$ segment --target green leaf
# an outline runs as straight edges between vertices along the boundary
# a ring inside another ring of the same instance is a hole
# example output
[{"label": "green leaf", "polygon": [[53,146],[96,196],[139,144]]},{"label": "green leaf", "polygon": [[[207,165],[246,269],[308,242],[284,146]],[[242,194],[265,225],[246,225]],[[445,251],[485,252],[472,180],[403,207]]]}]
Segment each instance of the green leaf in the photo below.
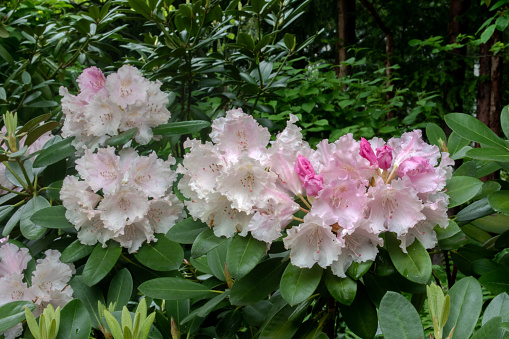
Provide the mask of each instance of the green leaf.
[{"label": "green leaf", "polygon": [[1,26],[0,27],[0,38],[9,38],[10,34],[9,33],[5,28],[3,25]]},{"label": "green leaf", "polygon": [[492,214],[469,222],[476,227],[487,232],[501,234],[509,230],[509,216],[504,214]]},{"label": "green leaf", "polygon": [[63,140],[41,151],[41,152],[36,158],[33,164],[33,168],[44,167],[50,165],[68,157],[73,155],[76,151],[74,147],[71,143],[74,138],[67,138]]},{"label": "green leaf", "polygon": [[259,301],[278,288],[281,277],[288,262],[281,262],[281,258],[272,258],[261,263],[245,276],[235,282],[231,290],[230,301],[232,305],[247,305]]},{"label": "green leaf", "polygon": [[211,229],[207,229],[199,234],[196,238],[191,249],[191,253],[192,257],[196,258],[201,256],[207,253],[211,250],[218,246],[222,243],[228,239],[225,237],[219,237],[215,236],[215,235]]},{"label": "green leaf", "polygon": [[443,333],[447,336],[454,327],[454,333],[451,339],[460,339],[469,338],[473,331],[479,317],[483,303],[481,287],[476,279],[472,277],[466,277],[456,282],[450,290],[448,294],[450,297],[450,309],[448,321],[445,325]]},{"label": "green leaf", "polygon": [[50,100],[46,100],[44,101],[40,101],[27,105],[23,106],[25,107],[32,108],[41,108],[54,107],[58,106],[58,103],[55,101]]},{"label": "green leaf", "polygon": [[430,256],[422,244],[416,239],[414,241],[407,249],[407,253],[405,253],[401,250],[399,242],[395,234],[387,232],[386,237],[387,248],[392,262],[399,273],[408,280],[421,284],[426,284],[430,279],[432,271],[432,266]]},{"label": "green leaf", "polygon": [[196,316],[204,318],[205,317],[211,312],[229,295],[229,290],[228,290],[224,292],[226,293],[222,293],[216,296],[208,301],[202,306],[196,309],[183,319],[180,323],[180,324],[184,324],[189,321],[196,317]]},{"label": "green leaf", "polygon": [[242,45],[244,46],[249,50],[253,51],[255,48],[255,44],[253,39],[250,34],[244,32],[240,32],[237,36],[237,43]]},{"label": "green leaf", "polygon": [[226,281],[225,270],[226,257],[229,241],[224,242],[212,250],[208,252],[206,256],[207,260],[207,264],[210,270],[215,277],[222,281]]},{"label": "green leaf", "polygon": [[452,156],[464,147],[469,145],[470,144],[470,140],[464,138],[459,135],[455,132],[454,131],[450,134],[447,145],[450,155]]},{"label": "green leaf", "polygon": [[315,264],[312,268],[301,268],[289,264],[286,268],[283,274],[280,285],[280,291],[283,298],[292,306],[293,306],[302,302],[311,296],[318,286],[323,272],[322,268]]},{"label": "green leaf", "polygon": [[29,73],[25,71],[23,71],[21,75],[21,77],[23,84],[27,85],[31,83],[31,77]]},{"label": "green leaf", "polygon": [[133,137],[137,130],[136,126],[135,128],[133,128],[123,132],[116,136],[109,138],[105,141],[105,145],[110,146],[117,146],[126,144]]},{"label": "green leaf", "polygon": [[362,284],[358,281],[358,292],[356,293],[356,297],[353,303],[349,306],[340,303],[339,306],[343,319],[350,330],[358,336],[364,339],[371,339],[375,336],[378,326],[377,313],[375,305],[372,304],[368,297],[365,289]]},{"label": "green leaf", "polygon": [[76,275],[72,279],[69,283],[73,290],[73,297],[82,301],[84,304],[90,316],[91,323],[94,328],[98,328],[98,321],[99,317],[97,308],[99,300],[103,305],[105,303],[103,295],[100,288],[97,286],[90,287],[86,285],[83,281],[82,276]]},{"label": "green leaf", "polygon": [[9,235],[13,228],[17,225],[20,220],[26,205],[22,205],[22,206],[18,208],[18,209],[10,218],[5,225],[5,226],[2,232],[2,235],[5,236]]},{"label": "green leaf", "polygon": [[500,118],[500,121],[503,132],[507,139],[508,138],[509,140],[509,106],[505,106],[502,110]]},{"label": "green leaf", "polygon": [[488,197],[488,200],[490,205],[495,211],[506,214],[509,214],[509,191],[503,190],[504,191],[499,191],[491,193]]},{"label": "green leaf", "polygon": [[169,271],[178,269],[183,262],[184,258],[184,253],[181,246],[177,243],[171,241],[162,234],[156,234],[157,242],[145,243],[143,245],[135,255],[136,259],[146,266],[157,271]]},{"label": "green leaf", "polygon": [[175,225],[166,233],[166,237],[171,240],[178,243],[183,244],[192,244],[195,240],[197,236],[205,230],[209,229],[207,225],[201,221],[199,219],[195,221],[191,216],[181,221]]},{"label": "green leaf", "polygon": [[25,206],[22,213],[20,221],[20,230],[24,237],[31,240],[35,240],[41,237],[45,233],[47,229],[38,225],[31,221],[31,218],[33,214],[40,210],[50,206],[50,203],[46,199],[41,196],[37,196],[30,200]]},{"label": "green leaf", "polygon": [[347,273],[352,279],[357,280],[361,278],[369,270],[373,263],[373,261],[372,260],[368,260],[360,263],[354,262],[348,267],[347,272]]},{"label": "green leaf", "polygon": [[13,65],[14,64],[14,60],[7,50],[6,50],[4,46],[0,44],[0,57],[2,57],[9,65]]},{"label": "green leaf", "polygon": [[450,113],[445,116],[445,120],[448,126],[455,132],[465,139],[480,143],[480,144],[497,148],[505,149],[507,148],[503,140],[497,136],[494,132],[480,121],[472,116],[461,113]]},{"label": "green leaf", "polygon": [[300,319],[290,319],[296,308],[289,305],[286,305],[271,317],[263,327],[260,334],[259,339],[270,339],[289,338],[293,338],[298,330],[301,323]]},{"label": "green leaf", "polygon": [[233,278],[240,279],[250,272],[258,263],[265,253],[266,247],[266,243],[255,239],[250,235],[243,237],[237,234],[232,240],[228,249],[226,260],[228,270]]},{"label": "green leaf", "polygon": [[116,303],[115,310],[122,310],[123,306],[127,306],[128,303],[132,294],[133,286],[133,280],[131,275],[127,268],[122,268],[114,277],[111,282],[108,290],[107,299],[107,307],[112,303]]},{"label": "green leaf", "polygon": [[466,244],[468,241],[465,234],[454,221],[450,220],[448,226],[444,229],[438,226],[437,225],[434,229],[437,236],[438,244],[440,249],[447,250],[456,249]]},{"label": "green leaf", "polygon": [[328,270],[325,276],[325,280],[326,286],[329,292],[336,300],[345,305],[351,305],[355,298],[357,290],[357,282],[352,279],[348,276],[344,278],[339,277],[333,274]]},{"label": "green leaf", "polygon": [[180,278],[166,277],[149,280],[144,282],[143,282],[138,288],[141,293],[153,298],[169,300],[177,300],[195,298],[206,298],[211,296],[212,292],[207,286]]},{"label": "green leaf", "polygon": [[293,51],[295,48],[296,44],[296,40],[295,36],[289,33],[286,33],[284,37],[284,42],[286,47],[291,51]]},{"label": "green leaf", "polygon": [[52,206],[44,208],[34,213],[30,219],[34,223],[40,226],[48,228],[53,228],[57,229],[64,228],[74,228],[74,225],[69,222],[65,216],[66,208],[61,205],[57,206]]},{"label": "green leaf", "polygon": [[483,198],[469,205],[456,214],[456,222],[466,222],[483,217],[491,214],[495,212],[491,207],[488,202],[488,198]]},{"label": "green leaf", "polygon": [[504,163],[509,162],[509,151],[496,148],[482,147],[484,148],[477,148],[471,149],[466,152],[466,155],[471,158],[479,160],[490,161],[502,162]]},{"label": "green leaf", "polygon": [[475,178],[463,176],[457,176],[453,177],[447,181],[446,192],[450,198],[449,208],[454,207],[466,202],[474,197],[478,193],[481,188],[483,184],[480,180]]},{"label": "green leaf", "polygon": [[33,144],[39,137],[48,132],[60,126],[60,122],[57,122],[53,121],[37,127],[28,133],[27,137],[24,144],[25,146],[29,146]]},{"label": "green leaf", "polygon": [[88,339],[91,331],[91,323],[90,316],[84,303],[79,299],[73,299],[65,305],[63,309],[61,310],[60,323],[56,339]]},{"label": "green leaf", "polygon": [[211,123],[207,121],[199,120],[191,120],[193,121],[188,121],[174,122],[157,126],[152,131],[154,135],[158,135],[169,136],[178,135],[191,134],[199,131],[205,128],[210,127]]},{"label": "green leaf", "polygon": [[502,321],[502,317],[496,317],[491,319],[476,332],[470,339],[503,339],[505,331],[501,326]]},{"label": "green leaf", "polygon": [[480,39],[482,43],[485,43],[490,39],[494,32],[496,27],[496,24],[492,24],[485,29],[481,35]]},{"label": "green leaf", "polygon": [[502,293],[509,293],[509,275],[507,270],[495,270],[487,273],[483,275],[479,278],[479,282],[488,290],[492,293],[496,295]]},{"label": "green leaf", "polygon": [[24,320],[25,320],[25,311],[24,307],[28,307],[32,312],[35,308],[35,304],[29,301],[14,301],[0,306],[0,333],[14,326]]},{"label": "green leaf", "polygon": [[99,282],[109,273],[116,263],[121,254],[122,250],[118,242],[111,241],[107,247],[103,249],[102,244],[98,243],[95,247],[88,259],[82,274],[83,282],[89,286],[93,286]]},{"label": "green leaf", "polygon": [[441,139],[442,143],[446,143],[447,139],[445,134],[443,130],[436,124],[432,123],[428,123],[426,126],[426,135],[431,145],[432,144],[437,146],[440,148],[441,144],[440,141]]},{"label": "green leaf", "polygon": [[65,263],[71,263],[83,258],[89,255],[93,251],[94,247],[92,246],[82,244],[79,240],[76,240],[70,244],[62,253],[60,260]]},{"label": "green leaf", "polygon": [[150,9],[144,0],[128,0],[129,4],[134,11],[140,14],[149,19],[151,18],[151,13]]},{"label": "green leaf", "polygon": [[509,314],[509,295],[504,292],[493,298],[487,307],[484,313],[482,320],[482,325],[486,324],[489,320],[493,318],[498,316],[502,317],[506,322],[509,317],[508,312]]},{"label": "green leaf", "polygon": [[424,332],[419,315],[414,307],[405,297],[398,293],[389,291],[385,295],[380,303],[379,314],[379,320],[381,329],[385,339],[416,338],[424,338]]}]

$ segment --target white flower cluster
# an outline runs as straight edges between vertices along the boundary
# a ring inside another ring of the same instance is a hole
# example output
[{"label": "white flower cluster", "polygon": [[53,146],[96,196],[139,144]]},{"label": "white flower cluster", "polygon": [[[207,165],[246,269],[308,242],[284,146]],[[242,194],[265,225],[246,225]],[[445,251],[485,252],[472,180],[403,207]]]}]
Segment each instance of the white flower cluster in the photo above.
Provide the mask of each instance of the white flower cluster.
[{"label": "white flower cluster", "polygon": [[82,179],[72,176],[66,177],[59,195],[66,210],[66,218],[78,229],[78,237],[82,244],[93,245],[99,241],[105,246],[107,240],[112,239],[128,249],[130,253],[137,251],[143,242],[157,241],[153,233],[165,233],[179,220],[185,216],[183,205],[171,191],[171,187],[176,178],[176,174],[169,166],[175,163],[175,159],[169,157],[168,161],[159,160],[154,152],[147,156],[139,156],[133,148],[122,149],[117,156],[113,147],[99,148],[95,154],[86,149],[84,156],[76,160],[76,168]]},{"label": "white flower cluster", "polygon": [[72,143],[79,152],[84,144],[88,149],[93,149],[103,144],[106,139],[133,128],[137,128],[134,138],[140,144],[147,144],[153,137],[152,128],[167,122],[171,115],[167,109],[168,99],[167,94],[160,90],[161,82],[152,82],[143,77],[136,67],[126,65],[121,67],[118,71],[105,77],[100,69],[94,67],[86,68],[77,80],[81,91],[77,96],[71,95],[65,87],[60,87],[60,95],[62,95],[62,109],[65,115],[65,119],[62,131],[62,137],[76,137]]},{"label": "white flower cluster", "polygon": [[[324,268],[331,266],[334,274],[343,277],[350,263],[374,260],[378,252],[377,246],[384,244],[379,235],[384,232],[394,232],[400,241],[403,252],[416,238],[427,248],[434,247],[437,241],[433,227],[446,227],[448,223],[447,212],[448,198],[444,191],[446,180],[451,177],[453,161],[436,146],[428,145],[423,141],[419,130],[403,134],[401,138],[392,138],[386,143],[380,138],[357,141],[349,133],[334,143],[323,140],[314,151],[302,139],[301,129],[294,125],[297,117],[291,116],[286,128],[267,149],[271,135],[251,117],[238,110],[228,111],[225,118],[216,119],[212,125],[211,142],[203,144],[197,140],[187,141],[185,146],[192,148],[177,171],[184,174],[178,186],[182,193],[190,199],[186,204],[191,215],[209,224],[217,236],[232,236],[237,232],[244,236],[249,232],[257,239],[270,243],[283,235],[282,230],[294,219],[301,223],[289,229],[283,241],[295,266],[312,267],[315,263]],[[305,213],[303,219],[292,215],[299,210]],[[297,197],[303,206],[294,202]]]},{"label": "white flower cluster", "polygon": [[[60,261],[60,253],[55,250],[46,250],[44,259],[38,259],[36,267],[32,274],[31,283],[30,287],[24,279],[23,271],[27,268],[28,262],[32,259],[27,248],[18,248],[15,244],[7,243],[5,238],[0,240],[0,306],[15,301],[33,301],[36,305],[36,309],[32,312],[36,318],[41,314],[46,306],[50,304],[55,308],[59,306],[62,308],[72,299],[73,289],[67,284],[75,272],[74,264],[65,264]],[[20,336],[22,332],[22,325],[20,323],[4,332],[5,338],[10,339]]]}]

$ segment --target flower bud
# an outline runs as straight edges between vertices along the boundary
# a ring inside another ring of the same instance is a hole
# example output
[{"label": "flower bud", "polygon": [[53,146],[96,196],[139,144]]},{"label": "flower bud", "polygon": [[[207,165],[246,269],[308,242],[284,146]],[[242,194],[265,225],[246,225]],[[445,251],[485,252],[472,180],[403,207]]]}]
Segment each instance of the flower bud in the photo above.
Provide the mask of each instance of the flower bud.
[{"label": "flower bud", "polygon": [[371,147],[370,143],[364,138],[361,138],[360,146],[360,150],[359,154],[370,162],[370,164],[376,166],[377,164],[377,158]]},{"label": "flower bud", "polygon": [[376,149],[377,153],[377,160],[379,168],[383,169],[384,170],[388,169],[391,167],[392,159],[392,152],[393,148],[387,145],[382,146]]}]

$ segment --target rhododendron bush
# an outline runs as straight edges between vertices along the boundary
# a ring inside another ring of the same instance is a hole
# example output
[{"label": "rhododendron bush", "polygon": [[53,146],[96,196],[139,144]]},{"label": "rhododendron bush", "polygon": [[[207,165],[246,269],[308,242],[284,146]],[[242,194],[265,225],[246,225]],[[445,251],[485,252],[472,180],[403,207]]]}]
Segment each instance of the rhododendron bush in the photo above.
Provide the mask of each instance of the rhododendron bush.
[{"label": "rhododendron bush", "polygon": [[[150,338],[211,337],[225,338],[240,337],[316,338],[338,333],[343,328],[365,339],[380,333],[386,338],[425,337],[418,313],[427,297],[435,337],[451,333],[463,339],[472,335],[482,307],[482,292],[478,280],[466,276],[477,275],[489,293],[499,294],[502,288],[498,284],[508,258],[494,252],[506,246],[504,192],[496,181],[483,183],[469,174],[472,167],[485,175],[490,169],[465,161],[453,175],[454,160],[474,159],[504,162],[507,143],[489,132],[471,116],[450,114],[445,119],[454,132],[448,140],[437,124],[426,126],[427,142],[419,128],[385,140],[377,137],[357,140],[349,133],[332,142],[321,140],[314,148],[304,139],[298,117],[289,113],[286,127],[272,133],[240,108],[230,108],[213,121],[171,121],[167,94],[160,90],[161,83],[147,80],[136,67],[124,66],[106,76],[98,67],[87,68],[77,79],[79,91],[61,86],[63,121],[49,121],[50,115],[41,116],[18,127],[17,115],[5,114],[0,172],[2,239],[0,245],[0,332],[10,339],[32,331],[53,331],[54,336],[79,338],[120,336],[138,332],[137,321]],[[480,331],[498,331],[507,311],[507,295],[501,294],[487,308]],[[432,265],[430,253],[444,253],[445,266]],[[458,206],[474,200],[449,221],[448,208]],[[35,325],[30,315],[56,318]],[[470,138],[484,146],[480,150],[469,147]],[[447,297],[431,281],[450,289]],[[401,293],[412,294],[412,305]],[[49,133],[61,126],[61,136]],[[181,145],[174,135],[185,136]],[[449,254],[455,266],[451,271]]]}]

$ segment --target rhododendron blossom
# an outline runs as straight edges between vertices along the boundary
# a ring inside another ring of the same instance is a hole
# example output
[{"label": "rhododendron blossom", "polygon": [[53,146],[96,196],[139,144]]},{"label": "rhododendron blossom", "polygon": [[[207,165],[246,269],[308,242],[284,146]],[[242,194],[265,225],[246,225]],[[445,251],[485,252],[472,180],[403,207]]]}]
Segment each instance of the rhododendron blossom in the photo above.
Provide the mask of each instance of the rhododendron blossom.
[{"label": "rhododendron blossom", "polygon": [[60,95],[62,95],[62,110],[65,115],[65,119],[62,131],[63,137],[75,137],[73,144],[80,155],[83,146],[92,150],[104,144],[105,140],[122,132],[135,128],[137,129],[134,138],[139,144],[147,144],[153,137],[152,128],[168,122],[171,115],[166,107],[169,101],[167,95],[160,90],[161,82],[152,82],[143,77],[138,69],[124,64],[118,71],[105,77],[100,69],[94,67],[86,68],[78,78],[80,93],[76,96],[72,95],[65,87],[60,87]]},{"label": "rhododendron blossom", "polygon": [[[50,304],[55,308],[65,306],[72,298],[73,291],[72,287],[68,284],[75,271],[73,264],[68,264],[60,262],[60,253],[55,250],[46,250],[44,259],[38,259],[29,284],[25,281],[24,271],[27,267],[28,262],[32,259],[27,248],[19,248],[15,245],[4,241],[0,241],[0,306],[15,301],[31,301],[37,306],[33,312],[34,316],[37,317],[41,314],[46,306]],[[22,334],[22,325],[20,323],[2,333],[6,339],[10,339],[18,337]]]},{"label": "rhododendron blossom", "polygon": [[[244,237],[249,231],[253,237],[269,244],[281,237],[285,246],[290,252],[292,265],[310,268],[316,264],[324,268],[330,267],[335,275],[344,277],[350,264],[374,260],[383,241],[380,235],[385,232],[393,232],[399,238],[403,252],[417,238],[427,249],[435,246],[437,240],[433,228],[437,226],[446,227],[448,223],[447,213],[448,196],[443,192],[445,181],[451,177],[453,161],[436,146],[429,145],[422,140],[420,131],[405,133],[399,138],[393,138],[386,142],[379,138],[354,140],[352,134],[344,135],[333,143],[323,140],[314,151],[304,140],[299,128],[295,125],[297,118],[292,114],[286,127],[269,146],[267,132],[251,117],[238,109],[226,112],[226,117],[217,119],[212,123],[211,143],[202,144],[196,140],[188,140],[185,145],[190,148],[178,170],[183,176],[179,183],[179,189],[190,200],[185,202],[191,215],[207,223],[217,236],[232,236],[237,233]],[[285,230],[293,219],[297,225]],[[299,210],[305,217],[294,215]]]},{"label": "rhododendron blossom", "polygon": [[185,216],[182,203],[171,191],[171,185],[176,179],[176,174],[169,166],[175,164],[175,160],[170,156],[167,161],[159,160],[154,152],[146,156],[139,156],[133,148],[122,149],[117,156],[113,147],[99,148],[96,153],[87,149],[82,157],[76,160],[76,168],[82,180],[72,176],[66,177],[60,192],[60,197],[66,210],[66,217],[78,231],[78,238],[83,244],[93,245],[99,242],[106,246],[106,242],[111,239],[118,242],[130,252],[136,252],[144,242],[157,241],[153,233],[165,233],[178,221]]}]

